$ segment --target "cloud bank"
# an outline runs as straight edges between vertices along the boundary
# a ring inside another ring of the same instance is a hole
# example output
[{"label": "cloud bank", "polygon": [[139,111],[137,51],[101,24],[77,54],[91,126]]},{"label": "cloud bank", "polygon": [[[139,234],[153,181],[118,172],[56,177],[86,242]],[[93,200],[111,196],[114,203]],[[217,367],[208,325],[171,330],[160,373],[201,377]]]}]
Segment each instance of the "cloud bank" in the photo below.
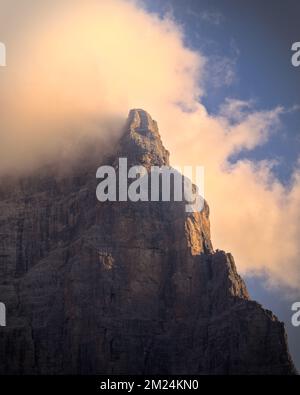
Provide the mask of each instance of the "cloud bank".
[{"label": "cloud bank", "polygon": [[171,151],[171,160],[174,165],[205,165],[205,194],[211,208],[211,220],[214,246],[233,252],[240,273],[263,275],[267,277],[269,284],[296,289],[300,281],[300,246],[298,242],[300,227],[299,209],[300,189],[300,170],[296,166],[290,185],[285,187],[274,175],[275,162],[240,160],[232,165],[229,158],[243,150],[250,150],[267,142],[280,127],[280,117],[285,109],[277,108],[266,111],[255,111],[250,103],[227,99],[218,116],[211,116],[201,102],[207,74],[204,70],[207,58],[185,47],[183,31],[174,21],[146,12],[138,1],[112,0],[108,1],[30,0],[22,2],[15,0],[0,0],[0,37],[7,47],[7,68],[0,69],[0,109],[1,123],[0,174],[11,174],[34,168],[47,161],[72,156],[84,140],[96,138],[104,153],[112,149],[121,126],[130,108],[144,108],[158,121],[165,146]]}]

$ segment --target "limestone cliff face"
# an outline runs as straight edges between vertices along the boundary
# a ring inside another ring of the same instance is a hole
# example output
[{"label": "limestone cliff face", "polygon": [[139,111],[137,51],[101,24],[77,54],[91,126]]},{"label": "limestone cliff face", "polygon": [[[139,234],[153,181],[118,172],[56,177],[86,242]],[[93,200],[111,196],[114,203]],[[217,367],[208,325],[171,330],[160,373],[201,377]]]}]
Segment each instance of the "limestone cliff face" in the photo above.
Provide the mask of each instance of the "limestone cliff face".
[{"label": "limestone cliff face", "polygon": [[[207,203],[201,213],[186,213],[184,202],[98,202],[95,193],[97,183],[95,172],[100,163],[87,163],[68,177],[51,174],[38,174],[19,181],[3,181],[0,190],[0,301],[5,303],[7,308],[7,326],[0,329],[0,374],[199,374],[290,374],[295,372],[288,352],[284,326],[274,315],[249,298],[244,282],[237,273],[233,257],[222,251],[214,251],[210,240],[209,211]],[[143,110],[132,110],[130,114],[116,154],[109,162],[117,167],[117,157],[128,157],[129,164],[158,165],[168,165],[169,155],[162,144],[156,122]]]}]

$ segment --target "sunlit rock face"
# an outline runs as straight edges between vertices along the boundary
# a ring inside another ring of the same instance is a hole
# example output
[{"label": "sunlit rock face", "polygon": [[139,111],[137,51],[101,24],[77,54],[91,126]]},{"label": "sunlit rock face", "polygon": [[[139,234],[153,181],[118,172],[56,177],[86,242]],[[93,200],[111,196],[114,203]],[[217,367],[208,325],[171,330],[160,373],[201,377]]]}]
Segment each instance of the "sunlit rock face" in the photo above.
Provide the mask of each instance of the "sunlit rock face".
[{"label": "sunlit rock face", "polygon": [[[99,202],[96,198],[96,170],[100,163],[88,160],[66,176],[43,172],[18,181],[1,183],[0,192],[0,299],[7,307],[7,326],[0,329],[0,373],[34,374],[291,374],[295,372],[287,347],[284,326],[274,315],[250,299],[244,282],[238,274],[232,255],[213,249],[210,237],[209,210],[207,203],[200,213],[186,213],[184,202]],[[160,166],[169,164],[169,154],[162,144],[156,123],[144,110],[131,110],[115,155],[108,162],[116,167],[118,157],[127,157],[129,165]]]}]

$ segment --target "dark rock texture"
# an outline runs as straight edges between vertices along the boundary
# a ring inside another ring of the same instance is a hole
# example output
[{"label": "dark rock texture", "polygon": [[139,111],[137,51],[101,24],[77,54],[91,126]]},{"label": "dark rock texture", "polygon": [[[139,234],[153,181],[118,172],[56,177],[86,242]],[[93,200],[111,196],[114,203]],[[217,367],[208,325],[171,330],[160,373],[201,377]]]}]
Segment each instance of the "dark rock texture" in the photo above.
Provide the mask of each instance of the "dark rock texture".
[{"label": "dark rock texture", "polygon": [[[98,202],[95,194],[97,183],[95,172],[100,163],[87,161],[68,176],[41,172],[18,181],[2,181],[0,189],[0,301],[5,303],[7,308],[7,326],[0,329],[0,374],[286,374],[296,373],[288,351],[284,326],[274,315],[249,298],[244,282],[237,273],[233,257],[222,251],[214,251],[210,240],[209,211],[207,204],[201,213],[185,213],[185,202]],[[128,157],[129,164],[167,165],[169,156],[162,144],[155,121],[144,111],[132,110],[116,155],[110,162],[116,166],[118,157]]]}]

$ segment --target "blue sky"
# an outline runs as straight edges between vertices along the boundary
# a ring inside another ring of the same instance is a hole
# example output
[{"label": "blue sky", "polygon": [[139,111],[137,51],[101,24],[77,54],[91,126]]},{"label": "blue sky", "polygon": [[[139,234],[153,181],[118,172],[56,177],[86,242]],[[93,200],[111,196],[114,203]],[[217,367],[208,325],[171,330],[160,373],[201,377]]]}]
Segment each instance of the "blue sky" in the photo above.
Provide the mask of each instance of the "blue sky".
[{"label": "blue sky", "polygon": [[[226,97],[253,102],[254,108],[258,110],[272,109],[278,106],[284,107],[285,112],[281,117],[281,124],[279,129],[267,143],[249,152],[243,152],[232,158],[233,162],[240,158],[263,159],[275,159],[280,162],[274,170],[282,183],[288,184],[300,151],[300,111],[296,107],[300,105],[300,68],[293,67],[291,63],[291,47],[293,42],[300,41],[300,2],[296,0],[281,1],[277,0],[252,1],[237,0],[149,0],[145,2],[148,9],[162,14],[168,13],[184,28],[186,45],[208,57],[210,72],[214,71],[216,77],[206,79],[205,96],[201,99],[210,113],[217,114]],[[279,318],[285,322],[288,333],[291,352],[298,369],[300,369],[300,329],[291,326],[291,305],[296,299],[286,297],[279,291],[267,289],[262,279],[248,277],[246,281],[252,298],[257,300],[267,308],[271,309]]]}]

